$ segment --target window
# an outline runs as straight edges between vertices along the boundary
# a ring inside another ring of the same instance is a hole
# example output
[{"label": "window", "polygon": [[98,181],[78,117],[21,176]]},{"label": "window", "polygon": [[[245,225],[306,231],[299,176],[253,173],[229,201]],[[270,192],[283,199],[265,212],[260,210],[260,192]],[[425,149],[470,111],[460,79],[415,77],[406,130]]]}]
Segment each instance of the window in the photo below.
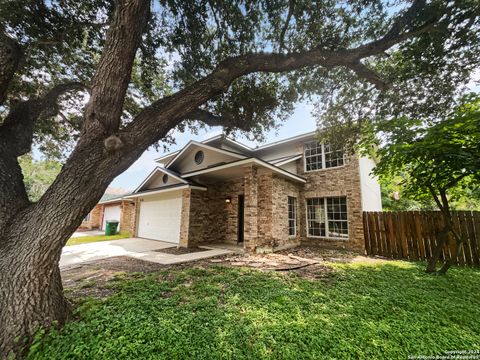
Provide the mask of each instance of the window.
[{"label": "window", "polygon": [[325,145],[318,142],[312,142],[305,144],[304,149],[305,167],[305,171],[313,171],[327,168],[331,168],[340,166],[344,165],[344,154],[342,149],[335,148],[334,146],[327,144]]},{"label": "window", "polygon": [[289,236],[296,236],[297,218],[297,199],[294,197],[288,197],[288,228]]},{"label": "window", "polygon": [[203,162],[204,158],[204,152],[200,150],[198,151],[197,151],[194,157],[195,162],[198,166],[199,165]]},{"label": "window", "polygon": [[162,180],[163,184],[167,184],[168,180],[168,175],[166,174],[164,174],[162,178]]},{"label": "window", "polygon": [[323,168],[322,151],[322,144],[315,142],[305,144],[305,148],[304,151],[306,171],[318,170]]},{"label": "window", "polygon": [[329,144],[325,144],[324,146],[325,162],[325,168],[329,168],[333,167],[342,166],[344,163],[344,155],[342,150],[340,149],[335,148]]},{"label": "window", "polygon": [[307,199],[307,218],[308,236],[315,237],[340,238],[348,238],[347,206],[345,197],[333,197],[329,198],[313,198]]},{"label": "window", "polygon": [[83,220],[83,222],[87,222],[90,221],[90,214],[89,212]]}]

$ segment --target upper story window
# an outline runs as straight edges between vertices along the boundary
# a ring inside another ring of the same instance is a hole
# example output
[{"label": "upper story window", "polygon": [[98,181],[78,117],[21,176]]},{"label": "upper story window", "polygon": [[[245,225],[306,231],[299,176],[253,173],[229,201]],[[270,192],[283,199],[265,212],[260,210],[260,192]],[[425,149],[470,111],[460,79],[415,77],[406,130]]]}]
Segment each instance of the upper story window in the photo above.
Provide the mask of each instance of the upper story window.
[{"label": "upper story window", "polygon": [[344,165],[344,154],[342,149],[338,149],[328,144],[323,144],[316,142],[311,142],[304,145],[305,171],[313,171],[328,168],[336,167]]}]

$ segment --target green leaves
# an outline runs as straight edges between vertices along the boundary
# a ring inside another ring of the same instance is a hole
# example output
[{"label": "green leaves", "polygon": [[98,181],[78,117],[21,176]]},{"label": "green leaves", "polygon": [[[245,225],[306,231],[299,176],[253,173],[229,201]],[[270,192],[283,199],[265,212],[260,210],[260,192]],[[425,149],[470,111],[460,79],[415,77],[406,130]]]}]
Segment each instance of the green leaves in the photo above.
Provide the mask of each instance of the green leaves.
[{"label": "green leaves", "polygon": [[381,136],[380,145],[377,152],[380,160],[373,172],[384,181],[388,181],[397,176],[403,177],[402,185],[406,193],[418,200],[432,196],[432,191],[439,196],[441,192],[448,191],[450,195],[459,198],[463,192],[472,190],[479,187],[480,181],[480,97],[472,95],[462,98],[458,106],[444,119],[432,123],[404,117],[378,123],[374,131]]},{"label": "green leaves", "polygon": [[[478,66],[480,10],[475,0],[449,2],[442,0],[433,0],[413,15],[413,23],[398,31],[404,34],[420,24],[430,25],[436,21],[434,28],[418,37],[404,41],[380,55],[361,60],[365,68],[376,71],[391,86],[381,93],[351,70],[335,67],[312,67],[272,76],[256,73],[237,81],[222,95],[204,105],[219,116],[248,113],[250,104],[256,110],[249,132],[253,138],[260,138],[263,132],[278,125],[278,121],[287,117],[295,102],[308,97],[318,101],[319,124],[327,128],[342,128],[344,136],[340,138],[352,146],[368,121],[405,117],[431,120],[444,115],[461,87],[469,80],[472,71]],[[181,89],[207,75],[221,62],[229,58],[254,52],[286,52],[295,53],[316,48],[331,50],[351,49],[383,36],[410,5],[410,1],[357,0],[345,2],[331,0],[318,2],[303,0],[227,1],[209,0],[187,1],[160,0],[152,4],[150,17],[138,51],[122,118],[123,125],[131,121],[140,110],[152,102]],[[11,87],[10,101],[38,96],[58,82],[77,80],[88,84],[91,80],[102,50],[115,2],[111,0],[77,0],[48,1],[26,0],[19,7],[17,1],[7,0],[0,3],[0,21],[10,36],[24,47],[22,63]],[[58,117],[37,127],[35,141],[50,155],[60,148],[73,145],[77,138],[84,102],[64,104],[76,112],[75,125]],[[10,102],[4,108],[0,108],[0,125],[9,108]],[[201,124],[192,121],[189,125],[195,132]],[[236,130],[229,126],[227,132]]]},{"label": "green leaves", "polygon": [[52,160],[45,160],[37,161],[33,160],[31,155],[25,155],[19,158],[19,162],[23,172],[25,185],[30,201],[34,202],[39,199],[53,182],[61,169],[61,164]]}]

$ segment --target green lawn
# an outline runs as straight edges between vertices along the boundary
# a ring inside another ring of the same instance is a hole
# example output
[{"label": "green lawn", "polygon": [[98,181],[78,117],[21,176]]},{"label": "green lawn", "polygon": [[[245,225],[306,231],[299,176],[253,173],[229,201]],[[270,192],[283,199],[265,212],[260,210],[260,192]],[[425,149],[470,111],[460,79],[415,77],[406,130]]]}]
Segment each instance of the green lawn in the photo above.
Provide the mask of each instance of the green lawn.
[{"label": "green lawn", "polygon": [[91,236],[85,236],[77,237],[69,239],[66,245],[66,246],[75,245],[94,242],[106,241],[122,239],[130,237],[129,234],[115,234],[117,235],[113,235],[105,236],[107,235]]},{"label": "green lawn", "polygon": [[147,275],[135,274],[129,278],[120,277],[109,284],[117,293],[104,300],[80,300],[76,312],[77,320],[70,323],[61,331],[52,331],[37,341],[31,349],[28,359],[331,359],[405,359],[410,355],[441,355],[447,350],[480,350],[480,270],[454,268],[444,277],[425,275],[422,265],[398,261],[374,264],[334,265],[335,271],[317,280],[304,279],[294,273],[262,272],[256,270],[218,266],[159,272]]}]

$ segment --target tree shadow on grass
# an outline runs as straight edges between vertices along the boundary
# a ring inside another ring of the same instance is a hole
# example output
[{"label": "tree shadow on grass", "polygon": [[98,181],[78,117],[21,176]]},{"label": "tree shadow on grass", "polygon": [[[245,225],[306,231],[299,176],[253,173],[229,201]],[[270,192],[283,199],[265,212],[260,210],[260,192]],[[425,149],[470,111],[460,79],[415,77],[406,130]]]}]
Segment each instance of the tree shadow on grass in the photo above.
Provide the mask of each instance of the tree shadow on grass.
[{"label": "tree shadow on grass", "polygon": [[334,284],[327,286],[323,282],[304,279],[293,273],[263,272],[251,269],[216,266],[166,271],[132,279],[116,281],[116,294],[103,301],[86,302],[78,311],[81,320],[69,324],[61,331],[52,331],[42,341],[38,341],[30,355],[32,359],[248,359],[405,358],[409,355],[426,355],[441,354],[446,350],[479,348],[480,319],[480,304],[478,289],[480,274],[479,270],[454,268],[446,277],[433,277],[423,273],[422,267],[416,264],[401,262],[386,262],[382,264],[334,264]]}]

